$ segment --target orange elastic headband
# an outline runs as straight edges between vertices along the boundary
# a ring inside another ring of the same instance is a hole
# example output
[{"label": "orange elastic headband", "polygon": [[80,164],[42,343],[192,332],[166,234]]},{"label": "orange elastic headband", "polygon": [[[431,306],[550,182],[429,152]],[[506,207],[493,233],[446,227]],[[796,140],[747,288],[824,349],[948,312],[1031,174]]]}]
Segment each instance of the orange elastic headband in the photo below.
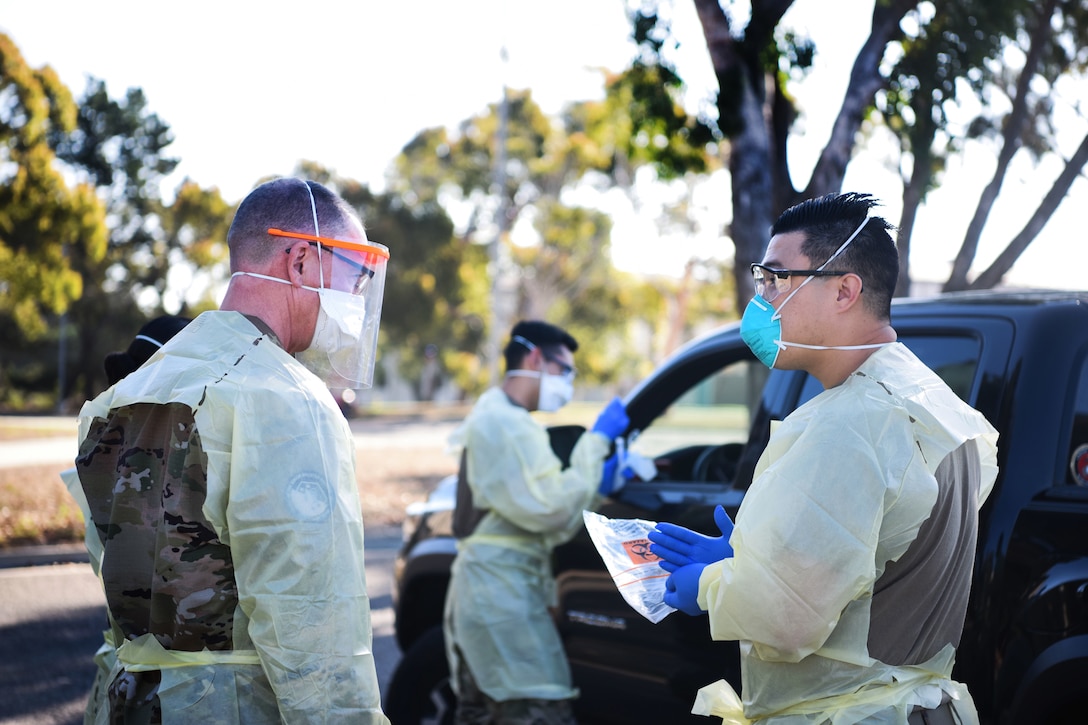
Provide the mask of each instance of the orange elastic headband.
[{"label": "orange elastic headband", "polygon": [[271,235],[317,242],[325,245],[378,255],[386,259],[390,256],[388,251],[384,247],[362,242],[354,242],[294,232],[290,232],[274,228],[270,228],[266,231]]}]

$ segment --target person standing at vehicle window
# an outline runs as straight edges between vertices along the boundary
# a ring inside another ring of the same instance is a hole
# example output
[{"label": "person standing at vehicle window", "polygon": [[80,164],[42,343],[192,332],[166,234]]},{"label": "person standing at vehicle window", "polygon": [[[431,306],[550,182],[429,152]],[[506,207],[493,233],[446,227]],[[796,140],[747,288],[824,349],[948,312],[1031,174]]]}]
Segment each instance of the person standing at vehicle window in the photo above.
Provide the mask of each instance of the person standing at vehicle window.
[{"label": "person standing at vehicle window", "polygon": [[370,610],[364,571],[363,532],[352,435],[327,386],[358,387],[370,385],[388,250],[368,241],[356,213],[327,187],[298,179],[277,179],[258,186],[241,202],[228,233],[232,278],[220,310],[201,314],[151,357],[148,363],[83,407],[76,467],[87,504],[87,521],[102,545],[101,570],[116,657],[105,691],[89,707],[101,722],[226,723],[389,722],[382,712],[371,645]]},{"label": "person standing at vehicle window", "polygon": [[556,604],[550,557],[552,548],[570,539],[583,525],[582,511],[596,506],[601,495],[612,492],[614,456],[605,464],[612,441],[627,429],[628,417],[618,397],[602,411],[591,431],[578,438],[566,470],[552,449],[547,431],[529,415],[533,410],[555,411],[571,400],[577,340],[561,328],[542,321],[518,321],[504,352],[507,372],[502,384],[485,392],[450,441],[465,449],[467,478],[476,507],[487,511],[471,534],[459,542],[445,604],[444,631],[452,685],[458,696],[457,723],[574,723],[570,700],[576,697],[566,656],[548,609]]},{"label": "person standing at vehicle window", "polygon": [[723,512],[717,512],[721,537],[709,537],[663,522],[649,536],[667,571],[665,602],[693,616],[707,610],[713,639],[740,641],[743,701],[723,680],[700,690],[694,711],[741,723],[929,723],[978,722],[967,688],[950,677],[966,611],[977,535],[977,515],[996,479],[996,430],[899,342],[890,320],[890,303],[898,275],[898,256],[886,220],[869,215],[876,202],[869,195],[846,193],[806,201],[785,211],[777,220],[763,261],[752,265],[756,294],[741,318],[741,335],[759,359],[772,368],[806,371],[821,382],[825,391],[786,417],[772,434],[732,528]]}]

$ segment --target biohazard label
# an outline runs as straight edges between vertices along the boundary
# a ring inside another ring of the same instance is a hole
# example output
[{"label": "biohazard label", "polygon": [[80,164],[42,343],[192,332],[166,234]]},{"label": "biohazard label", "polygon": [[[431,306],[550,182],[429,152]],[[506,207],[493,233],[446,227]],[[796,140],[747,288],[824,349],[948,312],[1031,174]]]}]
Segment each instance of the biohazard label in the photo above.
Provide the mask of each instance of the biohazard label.
[{"label": "biohazard label", "polygon": [[623,542],[623,546],[629,557],[634,564],[643,564],[651,562],[659,561],[660,557],[650,551],[651,542],[647,539],[643,538]]},{"label": "biohazard label", "polygon": [[1070,466],[1073,477],[1077,485],[1085,486],[1088,485],[1088,444],[1082,444],[1076,448],[1072,456]]}]

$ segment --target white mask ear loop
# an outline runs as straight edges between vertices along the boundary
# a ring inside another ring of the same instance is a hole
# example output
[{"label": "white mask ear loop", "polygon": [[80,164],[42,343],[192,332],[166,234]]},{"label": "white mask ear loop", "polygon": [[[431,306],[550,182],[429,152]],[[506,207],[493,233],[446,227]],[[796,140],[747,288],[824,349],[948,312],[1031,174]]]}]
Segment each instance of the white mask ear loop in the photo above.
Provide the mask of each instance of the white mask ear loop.
[{"label": "white mask ear loop", "polygon": [[867,213],[865,218],[862,222],[838,249],[822,264],[817,269],[817,271],[821,271],[834,259],[842,253],[845,249],[857,236],[865,227],[872,217]]},{"label": "white mask ear loop", "polygon": [[[865,227],[872,217],[867,213],[865,218],[862,222],[838,249],[822,264],[815,271],[821,271],[833,260],[842,253],[845,249],[857,236]],[[806,284],[813,279],[813,276],[807,276],[802,283],[789,294],[772,316],[773,320],[780,319],[782,307]]]},{"label": "white mask ear loop", "polygon": [[134,336],[134,339],[139,340],[143,340],[148,342],[156,346],[161,348],[164,344],[155,339],[145,335],[138,334]]},{"label": "white mask ear loop", "polygon": [[[308,182],[303,180],[304,185],[308,193],[312,212],[314,227],[314,235],[320,237],[315,200],[311,189]],[[321,288],[325,288],[323,277],[323,265],[321,262],[321,243],[318,241],[319,258],[319,279]]]}]

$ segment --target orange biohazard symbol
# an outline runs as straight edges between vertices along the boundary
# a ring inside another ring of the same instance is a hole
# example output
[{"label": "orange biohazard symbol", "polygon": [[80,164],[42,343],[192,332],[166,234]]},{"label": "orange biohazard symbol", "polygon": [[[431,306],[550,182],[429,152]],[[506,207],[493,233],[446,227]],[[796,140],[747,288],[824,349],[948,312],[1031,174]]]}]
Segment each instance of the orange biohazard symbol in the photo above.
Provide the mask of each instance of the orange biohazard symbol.
[{"label": "orange biohazard symbol", "polygon": [[623,546],[632,562],[636,564],[641,564],[659,561],[660,557],[650,551],[651,542],[646,538],[627,541],[623,542]]}]

